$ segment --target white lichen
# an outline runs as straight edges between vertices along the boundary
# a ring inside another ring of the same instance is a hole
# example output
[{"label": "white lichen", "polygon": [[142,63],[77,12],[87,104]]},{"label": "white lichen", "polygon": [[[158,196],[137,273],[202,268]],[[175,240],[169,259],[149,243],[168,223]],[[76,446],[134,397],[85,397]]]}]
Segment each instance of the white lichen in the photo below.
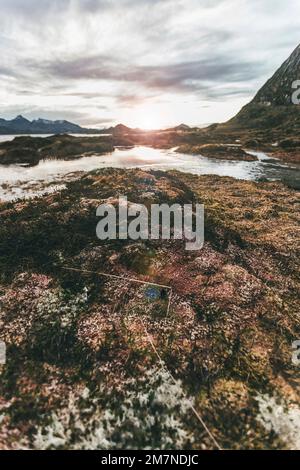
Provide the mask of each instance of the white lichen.
[{"label": "white lichen", "polygon": [[62,327],[70,326],[76,318],[78,314],[86,304],[88,299],[88,289],[85,287],[82,292],[73,297],[66,299],[63,292],[58,289],[54,291],[47,291],[44,296],[41,297],[37,306],[38,315],[44,319],[47,319],[51,322],[59,321]]},{"label": "white lichen", "polygon": [[269,431],[273,431],[290,449],[300,450],[300,408],[294,404],[289,405],[280,400],[268,395],[259,395],[257,399],[259,406],[259,414],[257,417],[258,421]]},{"label": "white lichen", "polygon": [[179,450],[193,441],[188,425],[189,419],[188,413],[192,403],[185,395],[180,381],[174,381],[166,370],[160,369],[151,369],[142,378],[129,380],[121,397],[116,395],[112,398],[113,394],[109,390],[101,389],[96,396],[92,397],[90,392],[86,387],[80,395],[70,394],[66,406],[52,414],[48,424],[37,429],[34,437],[33,448],[38,449],[112,449],[149,448],[166,449],[171,447]]}]

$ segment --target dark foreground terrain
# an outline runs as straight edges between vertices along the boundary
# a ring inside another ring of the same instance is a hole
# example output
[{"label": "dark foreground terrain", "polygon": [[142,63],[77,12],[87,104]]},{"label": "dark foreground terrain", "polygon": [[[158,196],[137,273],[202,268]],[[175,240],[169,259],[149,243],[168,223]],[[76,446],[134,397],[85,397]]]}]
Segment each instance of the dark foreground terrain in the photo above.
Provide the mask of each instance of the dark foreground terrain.
[{"label": "dark foreground terrain", "polygon": [[[186,174],[105,169],[90,173],[77,181],[69,183],[65,191],[33,200],[0,205],[0,261],[1,265],[0,306],[0,339],[7,344],[7,363],[1,367],[0,398],[0,448],[5,449],[33,448],[44,449],[185,448],[216,449],[216,440],[222,448],[299,448],[299,368],[292,365],[292,342],[300,337],[299,310],[299,193],[279,183],[255,183],[214,176],[194,176]],[[114,203],[119,195],[127,195],[130,202],[149,204],[156,202],[179,203],[200,202],[206,204],[205,247],[201,251],[187,252],[182,241],[99,241],[96,237],[96,207],[105,200]],[[192,403],[215,437],[209,436],[191,409]],[[132,280],[149,281],[166,287],[138,283]],[[89,271],[119,276],[123,279],[94,274]]]}]

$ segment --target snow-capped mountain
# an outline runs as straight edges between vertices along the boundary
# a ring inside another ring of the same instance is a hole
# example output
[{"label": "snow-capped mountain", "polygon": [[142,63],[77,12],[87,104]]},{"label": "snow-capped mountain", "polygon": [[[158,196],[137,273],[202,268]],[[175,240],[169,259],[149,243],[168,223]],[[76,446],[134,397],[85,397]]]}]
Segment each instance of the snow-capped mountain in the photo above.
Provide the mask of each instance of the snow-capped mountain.
[{"label": "snow-capped mountain", "polygon": [[72,133],[85,133],[98,132],[93,129],[85,129],[78,125],[65,120],[57,120],[53,121],[46,119],[41,119],[41,118],[31,121],[20,115],[15,118],[11,120],[0,119],[0,134],[49,134]]}]

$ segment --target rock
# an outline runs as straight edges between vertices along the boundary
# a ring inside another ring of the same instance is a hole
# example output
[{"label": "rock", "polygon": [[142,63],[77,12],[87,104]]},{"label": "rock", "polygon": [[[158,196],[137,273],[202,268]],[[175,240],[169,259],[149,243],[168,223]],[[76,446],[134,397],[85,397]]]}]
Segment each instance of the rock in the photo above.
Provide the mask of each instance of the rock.
[{"label": "rock", "polygon": [[52,158],[57,159],[70,159],[79,158],[84,155],[92,155],[113,152],[113,145],[111,139],[106,137],[76,137],[65,135],[58,135],[44,138],[36,137],[18,137],[11,141],[0,143],[0,163],[5,164],[21,164],[26,163],[31,165],[35,165],[42,159]]},{"label": "rock", "polygon": [[176,150],[179,152],[200,155],[211,158],[226,160],[254,161],[256,161],[257,157],[248,154],[238,145],[211,144],[205,144],[207,145],[193,146],[187,145],[181,146]]}]

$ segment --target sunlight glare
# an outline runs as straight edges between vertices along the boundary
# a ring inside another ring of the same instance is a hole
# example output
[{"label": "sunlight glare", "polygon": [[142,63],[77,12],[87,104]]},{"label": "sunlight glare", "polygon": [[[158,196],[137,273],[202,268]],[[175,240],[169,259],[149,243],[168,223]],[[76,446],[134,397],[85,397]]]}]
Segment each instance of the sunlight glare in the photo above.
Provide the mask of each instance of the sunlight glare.
[{"label": "sunlight glare", "polygon": [[130,121],[134,127],[137,127],[144,130],[156,130],[165,127],[168,118],[163,110],[158,106],[142,106],[135,108],[135,109]]}]

